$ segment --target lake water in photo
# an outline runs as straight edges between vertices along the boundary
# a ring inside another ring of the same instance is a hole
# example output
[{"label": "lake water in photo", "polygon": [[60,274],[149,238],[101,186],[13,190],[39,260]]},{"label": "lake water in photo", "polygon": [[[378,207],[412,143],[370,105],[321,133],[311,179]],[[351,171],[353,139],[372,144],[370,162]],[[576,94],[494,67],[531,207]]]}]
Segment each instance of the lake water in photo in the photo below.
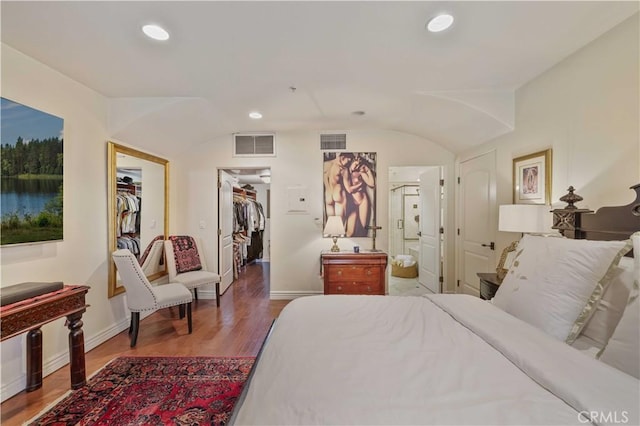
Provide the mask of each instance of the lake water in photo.
[{"label": "lake water in photo", "polygon": [[62,179],[23,179],[3,177],[1,181],[0,211],[2,216],[13,213],[17,213],[21,217],[25,214],[36,215],[43,210],[47,202],[57,196]]}]

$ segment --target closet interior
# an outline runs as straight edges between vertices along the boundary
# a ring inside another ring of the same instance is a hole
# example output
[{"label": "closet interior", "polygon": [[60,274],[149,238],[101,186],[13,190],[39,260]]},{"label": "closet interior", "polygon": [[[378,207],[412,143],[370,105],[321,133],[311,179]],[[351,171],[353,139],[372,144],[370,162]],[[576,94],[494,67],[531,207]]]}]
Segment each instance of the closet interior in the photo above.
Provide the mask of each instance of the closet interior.
[{"label": "closet interior", "polygon": [[243,272],[245,267],[255,262],[269,262],[269,246],[268,213],[267,209],[270,187],[269,183],[270,175],[270,170],[242,169],[244,170],[227,170],[238,182],[233,188],[233,276],[235,281]]}]

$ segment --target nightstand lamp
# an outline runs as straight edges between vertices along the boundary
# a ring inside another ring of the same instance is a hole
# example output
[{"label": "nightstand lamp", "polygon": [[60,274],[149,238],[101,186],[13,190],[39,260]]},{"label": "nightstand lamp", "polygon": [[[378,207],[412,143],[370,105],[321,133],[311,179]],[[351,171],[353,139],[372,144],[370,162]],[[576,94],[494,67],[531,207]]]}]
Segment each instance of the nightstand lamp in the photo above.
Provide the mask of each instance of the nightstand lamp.
[{"label": "nightstand lamp", "polygon": [[[512,204],[512,205],[499,205],[499,231],[506,232],[518,232],[524,235],[525,233],[538,234],[551,233],[552,216],[550,213],[549,206],[536,204]],[[504,249],[496,269],[498,282],[501,283],[507,272],[513,260],[518,241],[514,241]]]},{"label": "nightstand lamp", "polygon": [[499,205],[499,231],[507,232],[532,233],[547,233],[551,231],[551,224],[552,216],[550,213],[550,207],[546,205],[522,204],[514,204],[510,205]]},{"label": "nightstand lamp", "polygon": [[340,216],[329,216],[328,218],[323,232],[324,236],[333,238],[333,245],[330,252],[339,252],[340,250],[337,244],[337,238],[345,235],[345,229],[344,224]]}]

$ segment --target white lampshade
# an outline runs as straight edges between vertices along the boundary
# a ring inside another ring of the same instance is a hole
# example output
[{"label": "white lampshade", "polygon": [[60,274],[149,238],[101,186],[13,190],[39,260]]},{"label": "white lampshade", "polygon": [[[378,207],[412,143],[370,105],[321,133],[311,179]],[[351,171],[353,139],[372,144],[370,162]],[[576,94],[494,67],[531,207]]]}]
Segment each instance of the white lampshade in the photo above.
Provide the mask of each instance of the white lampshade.
[{"label": "white lampshade", "polygon": [[522,204],[517,204],[513,205],[499,205],[499,231],[509,232],[530,233],[547,233],[551,232],[552,220],[552,216],[550,212],[550,207],[546,205]]},{"label": "white lampshade", "polygon": [[343,236],[345,233],[345,229],[344,224],[340,216],[329,216],[326,223],[323,233],[326,236],[332,237],[337,236]]}]

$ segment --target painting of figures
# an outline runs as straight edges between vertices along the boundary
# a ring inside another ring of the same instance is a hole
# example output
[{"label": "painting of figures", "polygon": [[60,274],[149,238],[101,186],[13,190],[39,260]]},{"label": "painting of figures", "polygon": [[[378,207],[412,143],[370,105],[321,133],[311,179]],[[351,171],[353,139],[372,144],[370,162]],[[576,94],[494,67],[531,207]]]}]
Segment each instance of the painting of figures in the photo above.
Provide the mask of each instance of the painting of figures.
[{"label": "painting of figures", "polygon": [[325,152],[323,156],[324,220],[325,225],[329,216],[340,216],[345,227],[345,236],[350,237],[367,237],[369,232],[368,227],[375,225],[376,181],[376,153],[354,152]]},{"label": "painting of figures", "polygon": [[0,205],[1,223],[0,244],[5,245],[59,240],[63,240],[63,119],[29,107],[5,98],[0,98],[0,125],[1,131],[0,160],[0,172],[1,194]]}]

